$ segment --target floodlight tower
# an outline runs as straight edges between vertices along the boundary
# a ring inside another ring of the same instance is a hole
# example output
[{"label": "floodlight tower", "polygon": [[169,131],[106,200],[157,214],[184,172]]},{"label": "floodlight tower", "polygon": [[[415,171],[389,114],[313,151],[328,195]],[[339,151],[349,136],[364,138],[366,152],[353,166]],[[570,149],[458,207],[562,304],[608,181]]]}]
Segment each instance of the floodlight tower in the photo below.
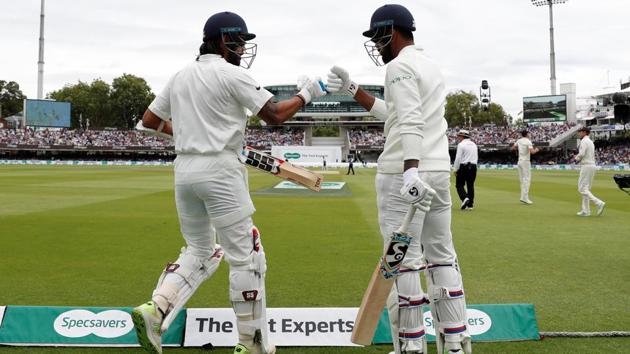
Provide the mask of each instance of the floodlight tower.
[{"label": "floodlight tower", "polygon": [[561,4],[566,2],[569,0],[531,0],[533,5],[538,7],[543,6],[549,6],[550,37],[550,63],[551,79],[551,95],[556,95],[556,83],[555,62],[554,39],[553,16],[553,4]]},{"label": "floodlight tower", "polygon": [[39,47],[38,68],[38,77],[37,98],[42,100],[43,96],[43,85],[44,63],[44,27],[45,5],[45,0],[41,0],[40,25]]}]

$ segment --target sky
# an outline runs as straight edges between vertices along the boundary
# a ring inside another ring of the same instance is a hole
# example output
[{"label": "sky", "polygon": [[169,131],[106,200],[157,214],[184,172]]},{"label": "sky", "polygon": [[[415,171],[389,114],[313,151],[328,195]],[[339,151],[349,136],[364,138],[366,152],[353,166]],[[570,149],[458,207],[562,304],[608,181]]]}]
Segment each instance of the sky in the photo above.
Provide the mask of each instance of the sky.
[{"label": "sky", "polygon": [[[257,34],[258,54],[249,73],[262,85],[294,84],[300,74],[325,77],[331,65],[340,65],[348,70],[353,80],[360,84],[383,84],[385,67],[376,67],[365,52],[361,33],[369,27],[369,21],[374,10],[388,2],[368,0],[326,0],[312,1],[248,0],[216,1],[188,0],[113,0],[105,1],[47,0],[46,5],[44,94],[81,80],[88,83],[99,78],[111,83],[112,79],[126,73],[145,78],[155,94],[162,89],[171,75],[195,58],[201,41],[203,26],[208,17],[219,11],[232,11],[243,17],[250,32]],[[427,0],[399,1],[413,14],[416,22],[415,43],[425,49],[425,53],[440,64],[449,91],[464,90],[478,95],[481,80],[488,80],[493,100],[515,118],[522,109],[522,97],[550,94],[549,31],[549,7],[534,7],[529,0]],[[570,0],[554,7],[556,70],[558,89],[560,83],[576,83],[578,98],[619,88],[619,80],[630,81],[630,20],[630,0]],[[0,80],[15,81],[29,98],[37,97],[37,65],[40,10],[40,0],[0,0]]]}]

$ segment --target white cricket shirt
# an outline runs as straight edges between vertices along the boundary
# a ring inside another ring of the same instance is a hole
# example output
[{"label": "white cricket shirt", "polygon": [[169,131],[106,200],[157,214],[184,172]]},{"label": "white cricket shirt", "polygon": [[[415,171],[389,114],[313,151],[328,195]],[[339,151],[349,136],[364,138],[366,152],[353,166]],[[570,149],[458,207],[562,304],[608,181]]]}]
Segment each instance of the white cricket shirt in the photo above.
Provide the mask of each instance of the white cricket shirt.
[{"label": "white cricket shirt", "polygon": [[177,156],[175,163],[176,182],[191,183],[208,179],[212,171],[225,168],[233,168],[239,165],[236,155],[243,145],[247,118],[246,108],[250,110],[253,114],[257,114],[273,94],[263,88],[242,68],[229,63],[219,55],[207,54],[189,64],[171,78],[164,89],[154,100],[148,109],[165,121],[172,118],[173,134]]},{"label": "white cricket shirt", "polygon": [[397,57],[388,64],[386,72],[384,102],[377,99],[371,111],[376,117],[385,121],[384,132],[386,139],[384,150],[378,160],[378,172],[390,174],[402,173],[404,160],[413,159],[419,160],[419,171],[450,171],[450,159],[448,151],[448,140],[446,135],[447,123],[444,117],[444,109],[446,93],[443,77],[436,63],[423,54],[422,48],[411,45],[402,49]]},{"label": "white cricket shirt", "polygon": [[594,144],[587,134],[581,139],[579,147],[579,152],[577,156],[579,159],[581,165],[595,165],[595,149]]},{"label": "white cricket shirt", "polygon": [[163,120],[172,119],[176,154],[211,154],[226,151],[239,151],[242,147],[247,119],[246,108],[255,115],[273,95],[262,87],[242,68],[229,63],[219,55],[208,54],[200,56],[199,61],[194,61],[173,76],[148,108]]},{"label": "white cricket shirt", "polygon": [[529,138],[523,137],[519,139],[518,139],[516,143],[518,148],[519,160],[520,161],[530,161],[530,148],[533,148],[533,145]]},{"label": "white cricket shirt", "polygon": [[463,140],[457,145],[457,149],[456,156],[454,162],[454,170],[458,171],[461,164],[465,164],[469,163],[477,165],[478,161],[478,149],[476,144],[468,138]]}]

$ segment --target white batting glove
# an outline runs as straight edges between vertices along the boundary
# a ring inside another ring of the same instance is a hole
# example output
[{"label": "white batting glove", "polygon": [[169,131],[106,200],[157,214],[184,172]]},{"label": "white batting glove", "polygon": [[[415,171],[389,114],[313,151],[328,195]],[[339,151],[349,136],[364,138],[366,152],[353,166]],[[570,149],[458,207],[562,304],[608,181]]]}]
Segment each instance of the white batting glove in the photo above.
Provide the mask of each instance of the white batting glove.
[{"label": "white batting glove", "polygon": [[314,99],[326,95],[326,87],[321,78],[317,77],[310,78],[303,75],[298,77],[297,83],[297,87],[299,91],[297,94],[304,99],[305,105],[309,103]]},{"label": "white batting glove", "polygon": [[330,73],[328,75],[327,84],[328,91],[332,93],[336,92],[340,92],[342,94],[350,94],[353,98],[356,94],[359,87],[355,82],[350,79],[348,71],[338,66],[334,66],[330,69]]},{"label": "white batting glove", "polygon": [[404,184],[400,191],[402,197],[415,207],[424,212],[428,212],[430,208],[431,202],[436,193],[434,189],[433,189],[419,178],[417,168],[410,168],[404,172],[403,177]]}]

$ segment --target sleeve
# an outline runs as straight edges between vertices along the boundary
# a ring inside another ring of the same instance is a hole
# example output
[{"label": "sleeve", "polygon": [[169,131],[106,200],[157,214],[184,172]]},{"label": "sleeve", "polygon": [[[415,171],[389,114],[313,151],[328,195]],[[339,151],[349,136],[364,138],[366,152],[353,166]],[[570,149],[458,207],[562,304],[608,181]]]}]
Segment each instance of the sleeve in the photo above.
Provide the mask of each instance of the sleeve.
[{"label": "sleeve", "polygon": [[171,120],[171,107],[170,96],[172,84],[177,74],[174,74],[169,80],[166,85],[163,89],[155,98],[149,106],[148,109],[161,119],[167,121]]},{"label": "sleeve", "polygon": [[586,150],[586,143],[585,145],[581,139],[579,146],[579,151],[575,158],[578,162],[579,161],[584,157]]},{"label": "sleeve", "polygon": [[457,145],[456,156],[455,158],[453,167],[455,171],[458,171],[459,169],[460,164],[462,155],[463,148],[461,143]]},{"label": "sleeve", "polygon": [[425,118],[422,111],[422,101],[419,90],[418,79],[412,68],[405,64],[400,62],[396,62],[388,68],[386,78],[386,85],[396,111],[400,129],[404,160],[419,160],[421,156],[421,147],[424,135]]},{"label": "sleeve", "polygon": [[370,111],[370,115],[371,113],[375,118],[379,120],[384,121],[387,119],[387,108],[384,100],[375,97],[375,101]]},{"label": "sleeve", "polygon": [[238,67],[234,67],[235,70],[231,70],[225,73],[226,75],[227,85],[228,89],[232,95],[243,106],[250,110],[256,116],[260,110],[273,96],[273,94],[263,88],[242,68]]}]

